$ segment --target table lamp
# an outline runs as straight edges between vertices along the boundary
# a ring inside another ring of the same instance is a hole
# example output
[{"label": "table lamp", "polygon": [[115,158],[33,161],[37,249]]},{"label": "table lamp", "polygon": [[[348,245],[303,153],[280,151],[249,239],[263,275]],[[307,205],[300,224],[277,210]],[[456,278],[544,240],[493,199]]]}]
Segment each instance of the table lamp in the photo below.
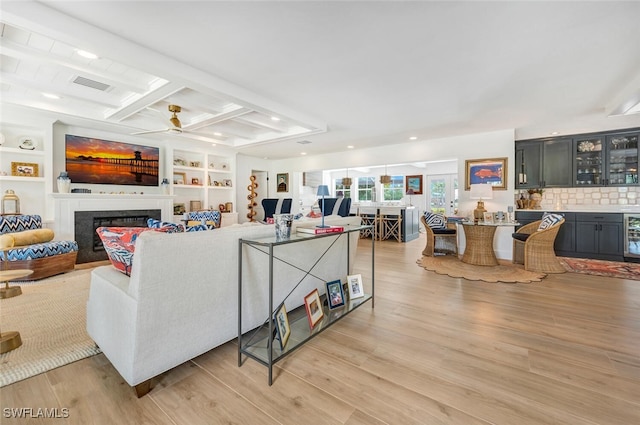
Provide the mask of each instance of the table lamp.
[{"label": "table lamp", "polygon": [[488,199],[492,199],[492,186],[489,184],[470,184],[470,199],[478,199],[477,207],[474,211],[474,222],[478,223],[478,221],[483,219],[484,212],[487,212],[484,208],[484,204],[483,200]]},{"label": "table lamp", "polygon": [[317,192],[317,196],[322,196],[322,221],[321,225],[316,227],[323,228],[329,227],[330,226],[325,226],[324,220],[325,212],[325,205],[324,201],[325,197],[329,195],[329,190],[327,185],[319,185],[318,188]]},{"label": "table lamp", "polygon": [[406,191],[406,195],[410,196],[409,197],[409,206],[412,206],[411,197],[411,196],[415,194],[415,193],[414,189],[411,188]]}]

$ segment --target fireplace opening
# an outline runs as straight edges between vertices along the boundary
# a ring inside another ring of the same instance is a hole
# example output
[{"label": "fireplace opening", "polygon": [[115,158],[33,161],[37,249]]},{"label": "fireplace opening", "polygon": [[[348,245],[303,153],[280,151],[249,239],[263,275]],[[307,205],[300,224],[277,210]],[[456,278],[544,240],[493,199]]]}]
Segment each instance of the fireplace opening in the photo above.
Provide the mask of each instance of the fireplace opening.
[{"label": "fireplace opening", "polygon": [[97,227],[146,227],[148,218],[161,219],[161,209],[153,209],[151,210],[95,211],[75,211],[75,239],[79,247],[77,259],[78,264],[109,259],[100,239],[96,232]]}]

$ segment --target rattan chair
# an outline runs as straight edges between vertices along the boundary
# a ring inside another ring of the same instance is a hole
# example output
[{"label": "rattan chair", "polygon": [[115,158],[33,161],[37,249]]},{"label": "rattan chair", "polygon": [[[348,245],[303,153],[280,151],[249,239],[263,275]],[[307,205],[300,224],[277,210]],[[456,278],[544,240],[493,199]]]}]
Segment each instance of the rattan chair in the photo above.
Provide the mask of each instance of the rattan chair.
[{"label": "rattan chair", "polygon": [[561,226],[565,222],[564,218],[554,225],[544,230],[538,230],[541,220],[536,221],[522,226],[517,232],[513,234],[513,263],[524,264],[525,270],[546,273],[563,273],[567,271],[557,258],[554,249],[554,243]]},{"label": "rattan chair", "polygon": [[457,234],[457,229],[455,223],[447,223],[447,229],[432,229],[427,223],[423,214],[420,218],[421,222],[425,229],[426,235],[426,245],[421,254],[425,256],[432,256],[436,253],[446,254],[448,253],[456,255],[458,254]]}]

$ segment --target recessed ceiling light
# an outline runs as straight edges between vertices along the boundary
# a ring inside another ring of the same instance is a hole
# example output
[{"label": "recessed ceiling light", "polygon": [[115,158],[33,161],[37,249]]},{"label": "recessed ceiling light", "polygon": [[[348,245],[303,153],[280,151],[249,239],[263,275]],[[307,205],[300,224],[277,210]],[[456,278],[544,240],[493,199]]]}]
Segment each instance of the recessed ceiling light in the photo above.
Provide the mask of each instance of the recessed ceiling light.
[{"label": "recessed ceiling light", "polygon": [[57,95],[50,93],[44,93],[43,91],[42,96],[43,96],[50,99],[55,99],[57,100],[61,98]]},{"label": "recessed ceiling light", "polygon": [[410,139],[408,140],[417,140],[417,136],[412,136],[408,138]]},{"label": "recessed ceiling light", "polygon": [[222,136],[222,133],[218,132],[217,132],[212,133],[216,136]]},{"label": "recessed ceiling light", "polygon": [[307,154],[306,152],[301,152],[300,155],[304,155],[303,156]]},{"label": "recessed ceiling light", "polygon": [[280,118],[275,116],[273,116],[270,118],[274,121],[280,121]]},{"label": "recessed ceiling light", "polygon": [[549,134],[553,135],[557,135],[560,133],[558,131],[554,131]]},{"label": "recessed ceiling light", "polygon": [[214,143],[211,144],[212,147],[216,147],[216,144]]},{"label": "recessed ceiling light", "polygon": [[352,145],[348,145],[347,148],[350,149],[354,149],[354,146]]},{"label": "recessed ceiling light", "polygon": [[77,49],[77,54],[83,57],[90,59],[96,59],[99,57],[95,54],[84,50]]}]

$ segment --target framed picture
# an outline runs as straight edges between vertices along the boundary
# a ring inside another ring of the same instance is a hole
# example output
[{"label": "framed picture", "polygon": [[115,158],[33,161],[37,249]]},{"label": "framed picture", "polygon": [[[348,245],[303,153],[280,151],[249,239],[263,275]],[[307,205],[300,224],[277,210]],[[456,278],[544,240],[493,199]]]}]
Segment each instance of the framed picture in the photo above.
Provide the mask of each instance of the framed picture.
[{"label": "framed picture", "polygon": [[347,284],[349,289],[349,293],[350,299],[361,298],[359,297],[364,297],[364,291],[361,274],[351,275],[347,276]]},{"label": "framed picture", "polygon": [[200,183],[198,178],[192,178],[191,180],[191,184],[194,185],[199,185]]},{"label": "framed picture", "polygon": [[185,204],[183,203],[175,203],[173,206],[173,210],[174,210],[173,214],[176,215],[184,215],[186,212]]},{"label": "framed picture", "polygon": [[230,179],[225,179],[223,180],[224,186],[228,187],[232,187],[232,180]]},{"label": "framed picture", "polygon": [[311,329],[323,318],[324,314],[318,291],[319,290],[315,289],[309,293],[304,299],[305,308],[307,315],[309,323]]},{"label": "framed picture", "polygon": [[492,186],[494,190],[506,190],[507,184],[507,157],[503,158],[482,159],[472,160],[466,160],[465,163],[466,172],[465,177],[465,190],[470,190],[470,184],[488,183]]},{"label": "framed picture", "polygon": [[330,310],[345,305],[345,301],[344,292],[341,280],[336,280],[334,281],[326,282],[326,293],[328,306]]},{"label": "framed picture", "polygon": [[423,175],[407,175],[405,178],[405,190],[408,191],[413,188],[413,194],[418,195],[423,194]]},{"label": "framed picture", "polygon": [[275,324],[276,330],[276,336],[280,343],[281,350],[283,350],[286,345],[290,335],[291,331],[289,323],[286,309],[284,303],[278,308],[274,317]]},{"label": "framed picture", "polygon": [[494,216],[493,213],[489,212],[484,212],[483,215],[483,219],[485,223],[493,223]]},{"label": "framed picture", "polygon": [[288,173],[278,173],[277,176],[277,192],[288,192],[288,189],[289,177]]},{"label": "framed picture", "polygon": [[194,200],[190,201],[190,211],[194,212],[202,209],[202,205],[201,201],[197,200]]},{"label": "framed picture", "polygon": [[186,184],[187,179],[186,174],[187,173],[181,172],[174,172],[173,175],[173,183],[175,184],[182,185]]},{"label": "framed picture", "polygon": [[39,165],[36,163],[12,162],[11,165],[11,176],[32,177],[39,177]]}]

